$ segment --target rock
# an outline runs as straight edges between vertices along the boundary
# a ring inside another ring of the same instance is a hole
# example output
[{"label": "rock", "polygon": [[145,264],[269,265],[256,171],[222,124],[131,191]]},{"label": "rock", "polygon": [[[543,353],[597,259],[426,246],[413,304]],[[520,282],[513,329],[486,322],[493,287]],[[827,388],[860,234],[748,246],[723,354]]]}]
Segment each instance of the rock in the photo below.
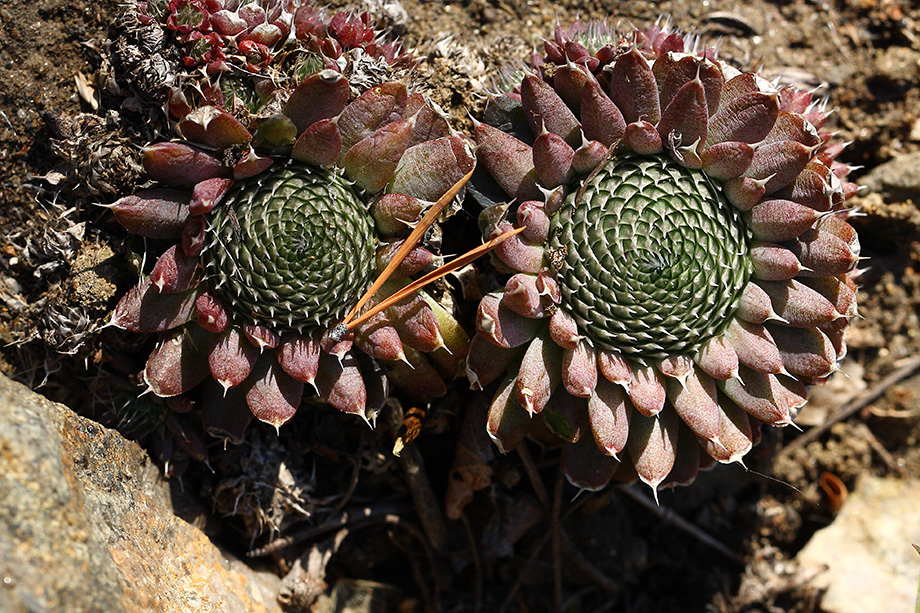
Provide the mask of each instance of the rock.
[{"label": "rock", "polygon": [[913,85],[920,74],[920,53],[907,46],[892,45],[886,48],[878,54],[876,62],[877,78],[887,80],[891,83],[909,87]]},{"label": "rock", "polygon": [[0,611],[248,611],[263,612],[280,611],[276,598],[280,580],[273,575],[255,572],[215,547],[201,531],[174,515],[169,486],[145,452],[135,443],[36,394],[0,374]]},{"label": "rock", "polygon": [[920,542],[920,482],[863,475],[832,525],[817,532],[796,558],[806,572],[824,565],[828,569],[814,580],[814,586],[828,589],[821,608],[831,613],[862,613],[866,611],[913,611],[918,587],[917,567],[920,563],[920,557],[911,544]]},{"label": "rock", "polygon": [[918,119],[913,122],[909,136],[909,140],[913,142],[920,142],[920,119]]},{"label": "rock", "polygon": [[898,156],[878,166],[859,180],[860,185],[865,186],[869,191],[879,193],[888,200],[896,202],[912,201],[920,206],[920,153],[910,153]]}]

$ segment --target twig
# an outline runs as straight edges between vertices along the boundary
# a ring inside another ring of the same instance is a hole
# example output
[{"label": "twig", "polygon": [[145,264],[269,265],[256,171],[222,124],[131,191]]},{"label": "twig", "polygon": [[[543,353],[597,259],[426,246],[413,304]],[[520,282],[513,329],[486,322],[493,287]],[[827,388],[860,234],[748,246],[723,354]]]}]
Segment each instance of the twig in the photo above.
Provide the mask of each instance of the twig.
[{"label": "twig", "polygon": [[712,536],[685,519],[672,510],[658,505],[651,499],[629,486],[619,486],[621,491],[656,515],[662,520],[684,531],[702,543],[717,551],[730,560],[742,566],[745,564],[743,557],[736,553]]},{"label": "twig", "polygon": [[403,470],[417,514],[433,548],[440,553],[446,551],[449,538],[449,532],[446,520],[428,479],[421,453],[417,447],[411,446],[403,451],[398,460]]},{"label": "twig", "polygon": [[567,509],[561,519],[563,523],[578,510],[589,502],[595,500],[598,496],[597,492],[583,492]]},{"label": "twig", "polygon": [[[576,611],[581,609],[587,596],[597,591],[596,587],[591,585],[587,585],[578,591],[569,592],[568,597],[563,603],[562,607],[562,611]],[[617,599],[609,599],[600,607],[591,607],[592,613],[605,613],[612,610],[618,604]]]},{"label": "twig", "polygon": [[532,457],[526,444],[521,444],[515,448],[524,466],[524,468],[532,487],[547,517],[550,517],[550,505],[549,498],[542,480],[538,472]]},{"label": "twig", "polygon": [[411,510],[409,506],[401,502],[399,503],[390,502],[381,504],[375,507],[368,507],[339,513],[328,520],[322,525],[306,528],[284,537],[276,539],[264,546],[248,552],[247,557],[263,557],[279,551],[287,547],[314,539],[318,537],[342,528],[349,528],[353,529],[386,520],[386,519]]},{"label": "twig", "polygon": [[364,453],[365,443],[364,437],[361,437],[360,445],[356,456],[358,459],[354,460],[354,466],[348,487],[341,501],[336,504],[333,509],[335,511],[340,511],[347,505],[354,493],[358,484],[359,480],[361,464],[360,459],[361,455]]},{"label": "twig", "polygon": [[558,474],[554,490],[553,504],[551,516],[552,551],[553,555],[553,581],[554,611],[562,611],[562,567],[561,560],[562,556],[561,551],[562,529],[560,524],[562,492],[564,484],[564,465],[560,463]]},{"label": "twig", "polygon": [[868,413],[875,417],[897,419],[908,419],[918,416],[918,409],[914,407],[903,409],[883,409],[880,407],[868,407]]},{"label": "twig", "polygon": [[471,555],[473,559],[475,580],[474,595],[474,606],[473,610],[478,613],[482,610],[483,590],[483,578],[482,567],[475,536],[466,514],[462,513],[460,517],[466,532],[470,547]]},{"label": "twig", "polygon": [[563,550],[568,558],[569,558],[595,583],[602,589],[608,592],[617,592],[622,589],[620,585],[605,575],[585,558],[574,545],[571,540],[564,531],[562,534],[562,542]]},{"label": "twig", "polygon": [[[416,446],[412,445],[403,449],[402,453],[396,458],[403,473],[412,498],[415,509],[423,528],[434,550],[440,553],[446,550],[449,538],[449,532],[446,520],[428,479],[422,455]],[[398,433],[404,414],[401,406],[396,400],[388,401],[389,408],[387,420],[392,432]]]},{"label": "twig", "polygon": [[426,605],[426,611],[440,611],[440,582],[434,553],[428,542],[427,535],[410,523],[400,519],[394,522],[388,522],[407,531],[421,544],[430,567],[434,583],[433,587],[434,591],[433,596],[429,596],[425,581],[422,575],[421,571],[410,552],[391,536],[391,540],[395,546],[406,552],[412,565],[416,583]]},{"label": "twig", "polygon": [[888,388],[913,374],[920,366],[920,354],[911,358],[902,366],[888,375],[871,388],[865,391],[849,403],[829,417],[827,421],[821,425],[808,431],[791,442],[782,449],[781,454],[787,454],[815,440],[830,429],[833,425],[851,416],[883,395]]},{"label": "twig", "polygon": [[330,531],[343,530],[351,532],[374,525],[386,524],[401,528],[414,537],[421,545],[429,564],[434,582],[434,597],[429,597],[425,582],[413,558],[412,562],[415,576],[421,595],[428,605],[427,610],[440,611],[440,582],[438,576],[435,556],[424,533],[416,527],[402,518],[399,514],[394,513],[380,514],[371,514],[353,521],[347,521],[342,518],[347,515],[343,513],[335,520],[328,522],[322,526],[303,531],[297,534],[277,540],[261,548],[249,552],[247,557],[258,557],[268,555],[294,544],[315,538]]},{"label": "twig", "polygon": [[516,449],[521,459],[533,489],[551,523],[551,534],[553,538],[553,557],[554,591],[556,610],[561,610],[562,602],[562,584],[561,561],[563,551],[570,558],[600,587],[606,591],[618,591],[621,587],[604,575],[580,555],[574,547],[565,529],[564,521],[591,499],[590,495],[582,496],[567,508],[564,514],[560,511],[564,481],[564,470],[560,465],[559,478],[556,484],[551,508],[548,494],[531,455],[526,445],[518,445]]},{"label": "twig", "polygon": [[552,536],[552,532],[547,532],[537,546],[533,551],[524,567],[519,574],[509,593],[499,609],[498,613],[506,613],[512,604],[517,593],[523,583],[524,579],[530,571],[531,568],[545,547],[550,541]]},{"label": "twig", "polygon": [[905,471],[905,467],[899,464],[888,450],[881,443],[870,428],[864,423],[859,423],[860,429],[864,434],[870,446],[891,471],[904,476]]}]

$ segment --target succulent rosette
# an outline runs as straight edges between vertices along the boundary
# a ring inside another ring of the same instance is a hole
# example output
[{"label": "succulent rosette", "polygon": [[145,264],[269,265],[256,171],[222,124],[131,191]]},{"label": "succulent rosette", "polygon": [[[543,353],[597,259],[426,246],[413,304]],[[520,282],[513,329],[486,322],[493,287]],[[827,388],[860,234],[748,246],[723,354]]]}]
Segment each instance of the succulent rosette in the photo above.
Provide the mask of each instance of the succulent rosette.
[{"label": "succulent rosette", "polygon": [[489,206],[480,220],[487,239],[524,227],[492,252],[498,269],[512,274],[502,289],[483,297],[466,366],[474,388],[501,381],[489,411],[488,432],[504,451],[531,435],[548,431],[572,443],[564,450],[567,478],[581,487],[596,489],[610,481],[640,479],[651,486],[692,481],[700,466],[740,461],[757,440],[761,424],[788,426],[806,401],[807,387],[831,376],[845,353],[844,331],[856,312],[854,277],[860,249],[845,203],[857,188],[845,179],[851,168],[834,160],[844,147],[822,129],[829,115],[812,95],[733,68],[666,26],[616,39],[603,26],[576,24],[570,31],[560,27],[514,91],[492,98],[474,132],[480,161],[512,203]]},{"label": "succulent rosette", "polygon": [[398,44],[380,39],[368,14],[340,12],[329,15],[325,10],[299,0],[149,0],[138,4],[138,17],[145,25],[154,22],[174,33],[183,47],[182,62],[189,67],[203,65],[211,73],[228,71],[232,65],[257,73],[268,67],[290,39],[296,41],[298,50],[306,49],[322,54],[328,62],[334,62],[353,49],[361,49],[363,54],[393,62],[401,49]]},{"label": "succulent rosette", "polygon": [[[175,141],[157,143],[143,149],[143,165],[154,184],[111,205],[117,220],[130,231],[151,239],[178,240],[160,255],[152,269],[116,306],[112,324],[134,332],[160,335],[143,371],[143,380],[156,396],[199,400],[205,429],[214,434],[238,440],[251,416],[278,427],[293,417],[311,385],[317,396],[339,410],[371,420],[387,396],[385,369],[399,379],[412,374],[411,396],[426,399],[445,391],[445,384],[459,368],[467,338],[448,312],[428,296],[419,292],[385,308],[348,331],[342,324],[383,268],[389,264],[421,214],[472,170],[475,162],[470,141],[452,130],[444,114],[425,97],[408,91],[404,82],[383,81],[364,88],[332,67],[306,75],[296,86],[276,88],[266,108],[278,108],[278,113],[246,116],[246,124],[220,106],[169,107],[178,114]],[[399,261],[391,277],[368,301],[366,309],[402,288],[409,277],[432,265],[437,256],[424,246],[416,245]]]}]

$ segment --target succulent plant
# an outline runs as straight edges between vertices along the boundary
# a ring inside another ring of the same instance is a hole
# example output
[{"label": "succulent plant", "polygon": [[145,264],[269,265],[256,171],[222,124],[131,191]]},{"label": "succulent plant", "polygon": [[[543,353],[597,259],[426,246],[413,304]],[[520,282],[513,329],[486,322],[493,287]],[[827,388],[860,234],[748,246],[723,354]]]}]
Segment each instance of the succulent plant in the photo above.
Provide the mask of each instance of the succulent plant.
[{"label": "succulent plant", "polygon": [[844,147],[822,129],[829,115],[813,95],[736,70],[665,24],[618,38],[603,25],[578,23],[570,29],[558,28],[512,92],[492,97],[474,133],[481,162],[512,204],[490,205],[480,217],[485,237],[494,238],[516,228],[524,230],[492,252],[498,269],[511,274],[503,288],[482,298],[466,369],[475,388],[500,380],[489,414],[488,431],[503,451],[547,430],[569,442],[564,451],[567,477],[579,487],[597,489],[611,480],[640,479],[652,487],[692,480],[700,466],[741,460],[757,440],[761,424],[788,426],[806,401],[807,387],[829,378],[846,352],[843,332],[856,313],[854,277],[860,249],[845,202],[857,187],[845,179],[851,168],[834,160]]},{"label": "succulent plant", "polygon": [[295,0],[242,1],[238,0],[149,0],[138,3],[139,19],[146,24],[153,22],[174,33],[184,50],[182,61],[188,67],[204,65],[210,73],[229,71],[231,65],[257,73],[268,67],[290,39],[297,41],[297,51],[309,50],[322,55],[327,63],[333,63],[352,49],[361,49],[362,53],[391,62],[396,58],[400,49],[396,43],[380,40],[369,15],[339,12],[330,16],[326,11],[313,5]]},{"label": "succulent plant", "polygon": [[[205,430],[238,441],[251,416],[278,427],[294,416],[309,383],[321,399],[338,409],[371,421],[387,395],[383,366],[397,374],[413,373],[411,395],[422,399],[438,395],[459,368],[467,338],[448,312],[425,294],[413,294],[373,314],[356,312],[377,275],[386,268],[388,279],[365,304],[368,308],[394,294],[437,259],[433,252],[404,239],[431,202],[451,200],[475,164],[470,141],[452,130],[445,115],[422,94],[408,92],[405,82],[376,82],[357,72],[346,78],[334,63],[320,62],[317,70],[290,87],[274,86],[263,115],[240,114],[245,123],[222,107],[208,103],[194,109],[171,101],[178,141],[156,143],[143,149],[143,167],[156,185],[121,199],[111,206],[117,220],[130,231],[151,239],[179,239],[159,256],[152,270],[118,303],[111,323],[133,332],[159,334],[159,342],[147,360],[142,377],[154,395],[169,398],[183,396],[199,401]],[[349,47],[329,32],[337,21],[333,15],[316,49]]]}]

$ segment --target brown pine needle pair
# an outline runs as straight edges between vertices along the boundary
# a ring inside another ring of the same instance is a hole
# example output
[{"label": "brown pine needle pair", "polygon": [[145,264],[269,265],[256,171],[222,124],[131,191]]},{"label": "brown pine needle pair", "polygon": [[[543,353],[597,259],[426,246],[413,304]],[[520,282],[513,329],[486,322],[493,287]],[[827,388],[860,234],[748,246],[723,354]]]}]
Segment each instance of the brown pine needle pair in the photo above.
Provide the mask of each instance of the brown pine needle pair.
[{"label": "brown pine needle pair", "polygon": [[346,324],[348,329],[352,329],[380,311],[398,302],[427,285],[462,267],[488,252],[506,240],[522,232],[525,228],[521,227],[501,235],[474,249],[416,280],[390,296],[356,319]]},{"label": "brown pine needle pair", "polygon": [[493,239],[416,280],[377,304],[359,317],[354,318],[358,312],[389,278],[393,272],[418,243],[440,214],[473,175],[473,169],[447,191],[426,213],[383,271],[348,314],[342,323],[350,331],[379,312],[398,302],[427,285],[466,265],[513,236],[521,232],[525,228],[518,228]]}]

